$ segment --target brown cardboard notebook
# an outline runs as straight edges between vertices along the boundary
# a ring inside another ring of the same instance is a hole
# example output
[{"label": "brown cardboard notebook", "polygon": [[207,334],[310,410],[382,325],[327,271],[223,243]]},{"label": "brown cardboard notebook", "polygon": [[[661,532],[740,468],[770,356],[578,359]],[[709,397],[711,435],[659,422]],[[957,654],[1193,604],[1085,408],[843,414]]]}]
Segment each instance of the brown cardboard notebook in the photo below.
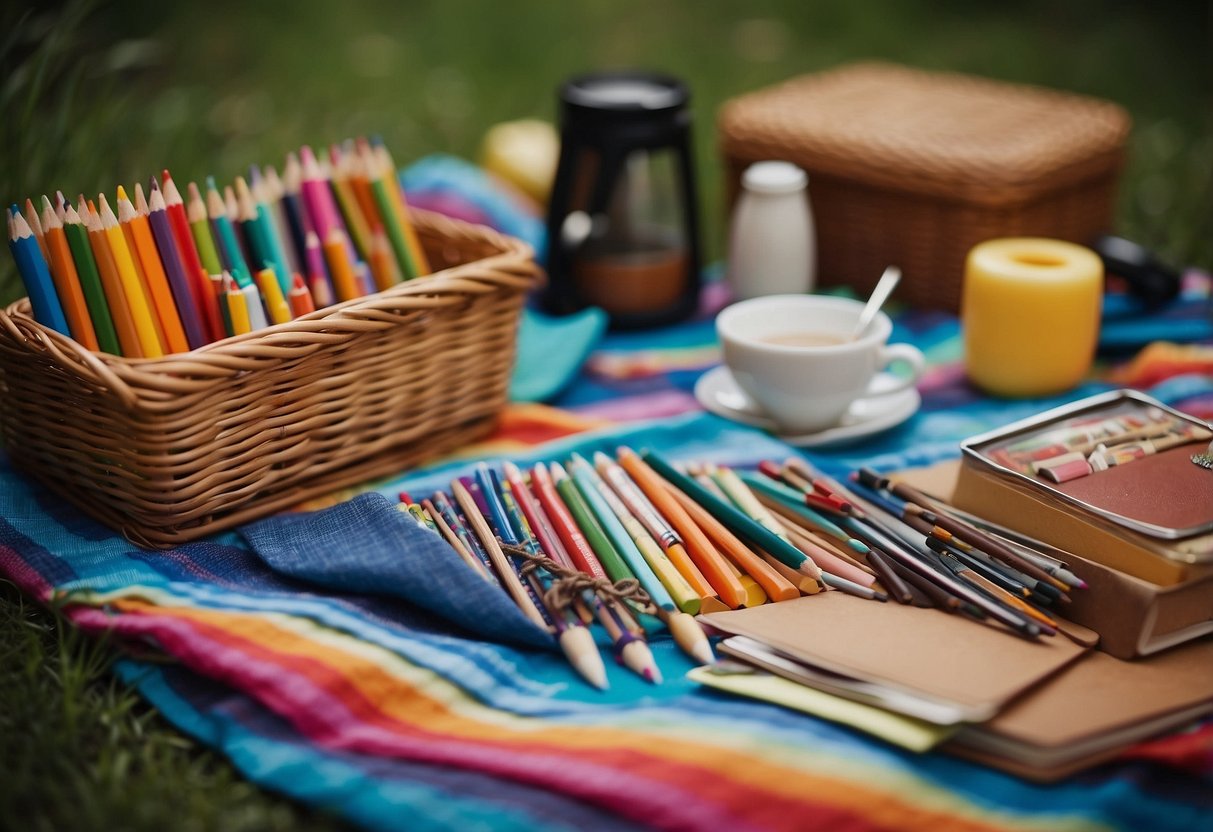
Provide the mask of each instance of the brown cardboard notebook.
[{"label": "brown cardboard notebook", "polygon": [[1074,661],[1086,650],[1061,636],[1030,642],[998,628],[936,610],[857,599],[837,591],[785,602],[702,616],[708,624],[733,635],[742,635],[768,645],[801,662],[832,672],[969,708],[975,720],[989,718],[1013,697]]},{"label": "brown cardboard notebook", "polygon": [[1213,710],[1213,639],[1207,638],[1146,659],[1124,662],[1102,653],[1093,653],[1022,697],[986,725],[965,727],[948,745],[948,749],[1034,780],[1051,781],[1111,758],[1131,744],[1185,724]]}]

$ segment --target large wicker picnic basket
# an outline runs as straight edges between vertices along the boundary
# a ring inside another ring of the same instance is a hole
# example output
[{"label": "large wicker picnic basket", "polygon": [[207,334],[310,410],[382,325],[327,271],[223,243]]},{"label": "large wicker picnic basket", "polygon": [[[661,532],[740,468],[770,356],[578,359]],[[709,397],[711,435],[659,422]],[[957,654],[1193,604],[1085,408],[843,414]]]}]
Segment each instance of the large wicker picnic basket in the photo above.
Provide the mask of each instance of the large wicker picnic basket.
[{"label": "large wicker picnic basket", "polygon": [[727,101],[718,115],[720,146],[725,161],[731,202],[744,168],[754,162],[772,159],[791,161],[808,171],[819,257],[818,279],[821,286],[849,285],[866,295],[889,264],[901,266],[904,277],[897,296],[917,306],[958,310],[966,254],[976,243],[1000,236],[1043,236],[1084,243],[1111,229],[1118,177],[1131,121],[1116,104],[1081,96],[955,74],[931,72],[881,63],[861,63],[795,79]]},{"label": "large wicker picnic basket", "polygon": [[25,298],[0,311],[0,433],[13,464],[83,511],[142,546],[165,547],[231,527],[341,487],[397,471],[486,434],[506,401],[518,320],[525,295],[541,277],[528,245],[485,228],[414,210],[414,227],[436,273],[254,333],[226,339],[187,353],[147,361],[95,353],[34,321]]}]

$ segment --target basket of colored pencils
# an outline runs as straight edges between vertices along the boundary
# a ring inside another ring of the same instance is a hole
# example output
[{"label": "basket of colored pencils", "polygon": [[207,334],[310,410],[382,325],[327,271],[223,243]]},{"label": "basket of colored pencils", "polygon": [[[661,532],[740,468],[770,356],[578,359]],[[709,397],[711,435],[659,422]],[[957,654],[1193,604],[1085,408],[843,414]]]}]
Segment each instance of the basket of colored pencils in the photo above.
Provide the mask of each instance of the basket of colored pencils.
[{"label": "basket of colored pencils", "polygon": [[267,166],[221,190],[212,180],[180,190],[167,173],[130,193],[119,187],[113,207],[104,195],[73,204],[60,195],[8,210],[9,245],[29,295],[0,311],[0,433],[14,464],[90,515],[142,545],[164,547],[226,529],[333,489],[397,471],[485,434],[506,401],[518,319],[525,295],[541,275],[528,245],[487,229],[407,207],[386,147],[359,139],[319,157],[306,148],[288,157],[282,176]]}]

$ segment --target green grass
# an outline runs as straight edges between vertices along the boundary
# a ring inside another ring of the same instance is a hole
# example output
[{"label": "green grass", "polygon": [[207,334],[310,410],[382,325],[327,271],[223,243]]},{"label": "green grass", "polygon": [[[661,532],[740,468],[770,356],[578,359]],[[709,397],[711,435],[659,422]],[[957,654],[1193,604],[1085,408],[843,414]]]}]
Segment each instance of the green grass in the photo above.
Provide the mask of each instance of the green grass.
[{"label": "green grass", "polygon": [[[720,256],[723,215],[714,123],[717,108],[729,98],[791,76],[855,59],[878,58],[1066,89],[1119,101],[1136,120],[1117,219],[1120,232],[1159,250],[1174,263],[1213,266],[1213,84],[1208,55],[1209,7],[1192,1],[1149,4],[1015,0],[1000,3],[912,0],[787,0],[646,2],[633,0],[471,2],[466,0],[345,4],[316,0],[193,4],[143,0],[106,5],[72,0],[64,4],[4,4],[0,19],[0,196],[11,202],[62,188],[67,195],[112,190],[170,166],[180,181],[213,174],[228,180],[251,162],[279,162],[287,148],[380,132],[402,163],[439,150],[475,159],[481,135],[496,121],[531,116],[552,119],[559,79],[591,68],[639,66],[663,69],[688,79],[692,87],[697,158],[709,256]],[[0,813],[31,828],[325,828],[331,825],[245,784],[228,764],[172,730],[108,673],[115,649],[74,634],[54,615],[34,609],[7,586],[0,590]],[[0,303],[22,295],[9,258],[0,254]]]},{"label": "green grass", "polygon": [[9,583],[0,580],[0,817],[32,832],[68,829],[89,830],[326,830],[347,828],[337,820],[310,812],[282,798],[270,795],[243,781],[229,763],[176,731],[108,672],[117,650],[105,641],[88,638],[67,624],[57,613],[32,605]]}]

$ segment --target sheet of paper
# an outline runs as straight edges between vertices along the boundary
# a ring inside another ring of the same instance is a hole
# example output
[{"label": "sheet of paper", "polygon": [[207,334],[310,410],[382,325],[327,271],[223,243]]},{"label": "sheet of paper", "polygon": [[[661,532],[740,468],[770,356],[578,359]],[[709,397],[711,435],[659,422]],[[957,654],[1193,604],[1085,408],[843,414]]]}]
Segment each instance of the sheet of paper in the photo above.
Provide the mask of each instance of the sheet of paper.
[{"label": "sheet of paper", "polygon": [[851,727],[912,751],[923,752],[931,749],[952,735],[955,729],[938,726],[821,692],[762,671],[740,674],[717,674],[707,667],[698,667],[689,672],[687,678],[718,690],[779,705]]}]

